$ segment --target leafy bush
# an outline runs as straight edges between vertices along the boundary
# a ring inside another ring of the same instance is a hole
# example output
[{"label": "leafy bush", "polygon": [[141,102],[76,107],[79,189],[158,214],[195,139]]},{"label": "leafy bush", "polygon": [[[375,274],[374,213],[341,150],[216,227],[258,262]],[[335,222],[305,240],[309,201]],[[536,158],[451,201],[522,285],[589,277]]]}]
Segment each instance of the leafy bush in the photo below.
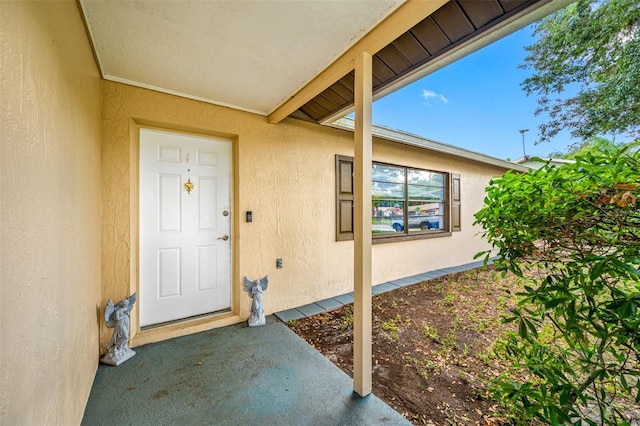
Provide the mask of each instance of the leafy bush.
[{"label": "leafy bush", "polygon": [[505,321],[518,323],[518,332],[505,342],[501,354],[526,373],[493,384],[498,398],[518,411],[518,420],[524,422],[535,418],[546,423],[628,424],[623,405],[640,403],[640,155],[636,145],[604,153],[591,153],[576,157],[576,164],[559,167],[549,166],[524,174],[510,172],[490,182],[484,207],[476,215],[476,222],[484,228],[483,234],[494,247],[494,251],[479,253],[476,257],[498,255],[497,265],[503,272],[510,271],[528,281],[517,305]]}]

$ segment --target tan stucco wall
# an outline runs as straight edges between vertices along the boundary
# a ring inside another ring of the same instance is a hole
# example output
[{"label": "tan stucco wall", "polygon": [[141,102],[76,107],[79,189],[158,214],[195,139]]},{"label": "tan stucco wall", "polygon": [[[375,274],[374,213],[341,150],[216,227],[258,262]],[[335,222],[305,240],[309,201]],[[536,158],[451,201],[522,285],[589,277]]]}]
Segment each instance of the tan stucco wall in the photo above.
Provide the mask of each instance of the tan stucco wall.
[{"label": "tan stucco wall", "polygon": [[[295,121],[288,121],[279,125],[269,125],[265,117],[112,82],[103,82],[103,182],[103,303],[109,298],[118,299],[137,290],[137,134],[139,125],[151,125],[173,130],[227,137],[233,141],[234,194],[232,243],[234,252],[234,315],[227,316],[218,325],[239,321],[248,317],[251,300],[241,290],[241,279],[246,275],[254,279],[268,274],[271,281],[265,297],[267,312],[277,311],[340,289],[347,289],[352,260],[351,245],[334,243],[334,154],[352,152],[350,134]],[[168,332],[151,331],[153,337],[135,336],[133,345],[186,333],[183,326],[175,326]],[[253,223],[244,222],[244,213],[248,210],[253,211]],[[211,328],[211,323],[199,324],[189,331]],[[276,269],[276,258],[283,258],[284,269]],[[104,327],[101,339],[104,344],[109,338]],[[132,323],[138,322],[134,311]]]},{"label": "tan stucco wall", "polygon": [[[268,274],[271,282],[265,296],[266,312],[271,313],[352,291],[353,273],[353,242],[335,242],[335,154],[353,155],[353,137],[351,133],[289,119],[277,125],[270,125],[264,117],[113,82],[103,82],[103,153],[103,304],[108,298],[119,299],[137,291],[137,136],[140,126],[157,126],[165,129],[228,137],[234,143],[234,228],[232,238],[235,262],[233,284],[235,300],[234,313],[215,323],[208,320],[137,334],[132,343],[136,345],[242,320],[248,318],[250,299],[241,290],[242,277],[258,278]],[[462,174],[463,231],[449,237],[378,245],[373,248],[374,284],[438,268],[472,262],[474,253],[486,247],[472,227],[472,206],[480,206],[484,196],[483,191],[490,178],[505,171],[500,169],[389,142],[375,141],[374,160]],[[246,223],[243,216],[247,210],[253,211],[253,223]],[[283,258],[284,269],[276,269],[276,258]],[[104,326],[101,341],[105,343],[109,336]],[[136,325],[135,312],[132,321]]]},{"label": "tan stucco wall", "polygon": [[100,302],[100,107],[100,79],[75,2],[1,2],[0,7],[0,109],[0,189],[0,425],[80,424],[98,362],[98,306]]}]

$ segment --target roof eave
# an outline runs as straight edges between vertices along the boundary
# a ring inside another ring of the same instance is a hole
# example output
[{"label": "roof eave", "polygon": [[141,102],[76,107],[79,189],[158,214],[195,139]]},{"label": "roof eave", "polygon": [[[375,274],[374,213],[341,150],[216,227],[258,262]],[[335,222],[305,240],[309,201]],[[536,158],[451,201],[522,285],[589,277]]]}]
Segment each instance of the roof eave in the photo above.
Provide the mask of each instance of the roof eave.
[{"label": "roof eave", "polygon": [[[373,96],[374,101],[382,98],[428,75],[433,73],[458,60],[532,23],[537,21],[550,14],[567,6],[576,0],[545,0],[539,2],[511,17],[501,22],[483,34],[453,48],[433,61],[406,74],[392,83],[375,92]],[[349,105],[322,119],[322,124],[330,125],[330,123],[353,112],[355,106]]]},{"label": "roof eave", "polygon": [[[527,167],[480,153],[429,139],[420,136],[378,125],[372,125],[372,135],[378,138],[406,145],[420,148],[465,159],[509,170],[524,172],[529,170]],[[346,117],[345,117],[330,123],[326,124],[327,126],[352,132],[354,131],[354,120]]]}]

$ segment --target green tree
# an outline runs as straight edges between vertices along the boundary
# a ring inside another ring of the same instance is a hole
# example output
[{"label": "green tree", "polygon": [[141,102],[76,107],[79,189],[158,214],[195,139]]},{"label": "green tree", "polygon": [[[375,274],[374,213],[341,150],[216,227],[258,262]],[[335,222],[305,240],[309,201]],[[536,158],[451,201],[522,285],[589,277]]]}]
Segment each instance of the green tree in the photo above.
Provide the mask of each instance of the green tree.
[{"label": "green tree", "polygon": [[[636,0],[580,0],[538,22],[533,33],[539,37],[537,42],[527,48],[528,54],[521,68],[533,70],[533,74],[521,84],[527,95],[536,94],[538,106],[536,114],[545,113],[549,115],[549,121],[539,127],[540,141],[548,141],[564,128],[569,129],[573,137],[584,139],[610,133],[629,134],[634,138],[638,138],[640,122],[640,2]],[[577,91],[574,96],[566,96],[565,93]]]},{"label": "green tree", "polygon": [[574,159],[578,156],[583,156],[589,153],[612,153],[619,149],[620,145],[622,145],[601,137],[590,137],[590,138],[580,143],[576,144],[563,152],[554,152],[549,155],[552,158]]},{"label": "green tree", "polygon": [[527,282],[518,305],[505,320],[518,324],[518,333],[509,337],[500,352],[518,373],[497,382],[494,389],[501,400],[518,411],[521,423],[535,417],[544,423],[599,424],[619,425],[626,424],[624,404],[640,404],[640,267],[640,152],[628,146],[609,152],[590,152],[575,157],[576,163],[560,167],[546,166],[539,170],[521,174],[508,172],[490,183],[483,208],[475,216],[495,250],[478,254],[487,257],[498,253],[497,265],[504,271],[511,271]]}]

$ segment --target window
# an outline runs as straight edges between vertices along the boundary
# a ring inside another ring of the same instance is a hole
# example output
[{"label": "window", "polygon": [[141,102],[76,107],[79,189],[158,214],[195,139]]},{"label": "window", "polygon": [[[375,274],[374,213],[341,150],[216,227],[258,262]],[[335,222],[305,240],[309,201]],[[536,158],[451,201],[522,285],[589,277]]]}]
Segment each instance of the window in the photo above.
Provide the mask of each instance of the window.
[{"label": "window", "polygon": [[394,234],[398,233],[407,234],[426,231],[445,231],[445,211],[446,177],[445,173],[374,163],[372,167],[372,231],[374,235]]},{"label": "window", "polygon": [[[421,236],[429,236],[461,230],[460,215],[460,175],[374,162],[372,166],[372,204],[371,209],[372,231],[374,238]],[[353,158],[336,155],[337,213],[337,226],[336,237],[337,241],[353,239]]]}]

